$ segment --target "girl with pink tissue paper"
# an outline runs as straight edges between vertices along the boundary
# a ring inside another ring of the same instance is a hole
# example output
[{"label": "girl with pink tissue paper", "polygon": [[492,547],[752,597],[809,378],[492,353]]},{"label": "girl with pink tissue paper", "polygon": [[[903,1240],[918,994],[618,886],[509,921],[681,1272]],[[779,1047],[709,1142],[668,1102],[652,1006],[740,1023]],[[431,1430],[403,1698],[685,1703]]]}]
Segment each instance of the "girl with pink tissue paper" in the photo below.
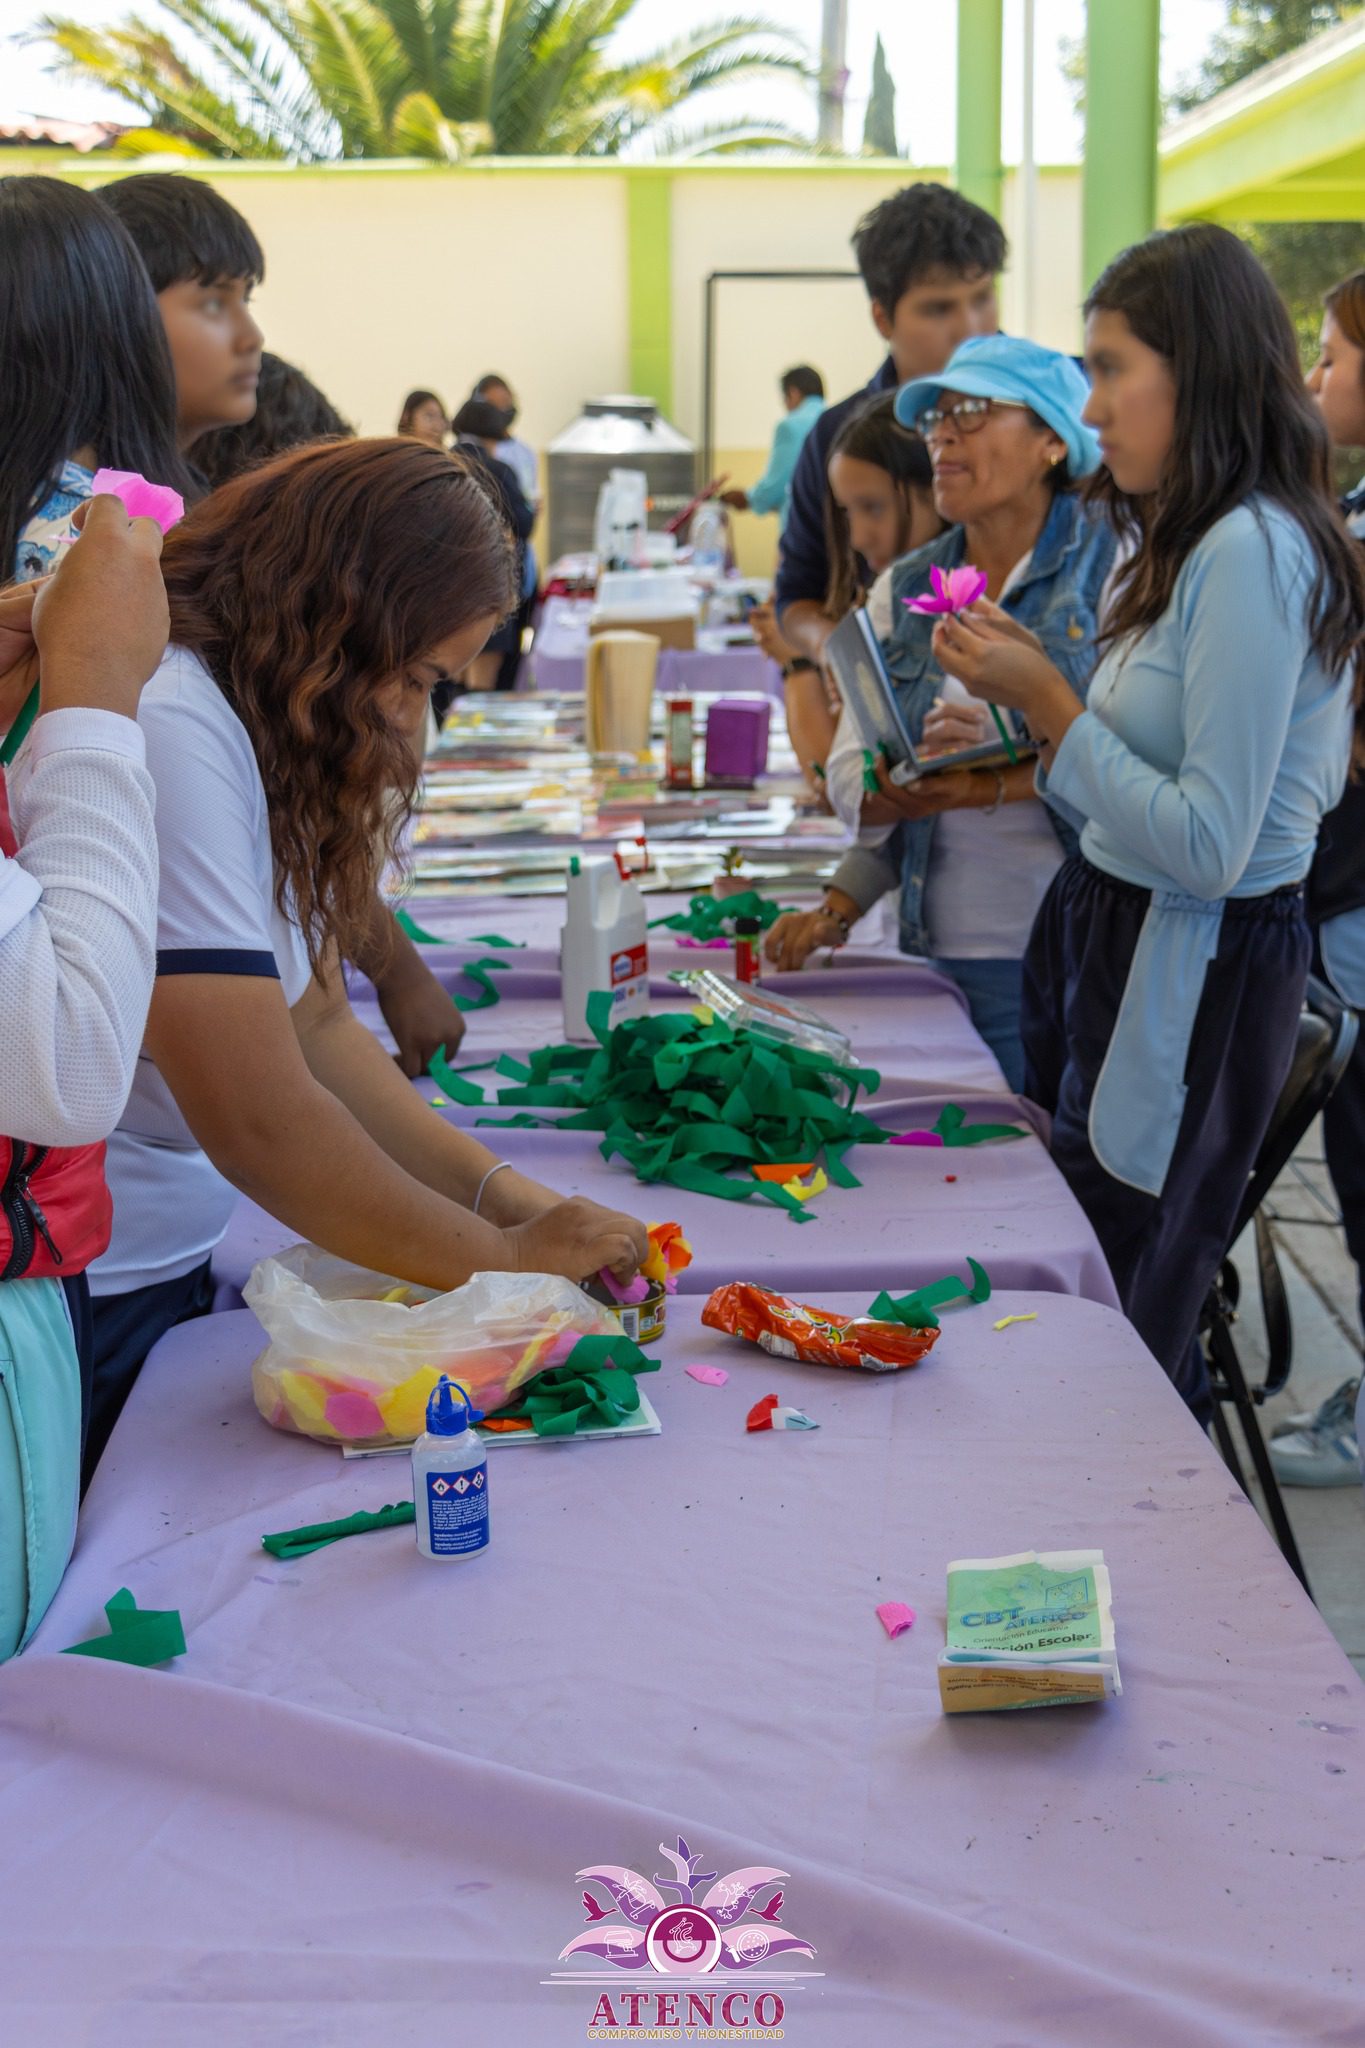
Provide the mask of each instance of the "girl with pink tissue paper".
[{"label": "girl with pink tissue paper", "polygon": [[[0,1304],[0,1662],[24,1645],[57,1589],[72,1545],[92,1366],[92,1328],[86,1269],[109,1242],[111,1209],[102,1142],[118,1119],[131,1086],[153,982],[158,868],[152,790],[135,715],[142,686],[161,658],[169,629],[156,526],[102,493],[75,515],[84,523],[79,545],[63,551],[55,576],[0,593],[0,777],[0,1027],[8,1053],[0,1074]],[[26,772],[8,786],[9,766],[22,749]]]},{"label": "girl with pink tissue paper", "polygon": [[92,491],[93,473],[103,467],[152,479],[182,500],[196,496],[193,477],[177,448],[175,384],[164,329],[146,270],[126,230],[98,196],[49,177],[0,178],[0,443],[6,454],[0,473],[0,580],[26,581],[51,572],[72,533],[72,514]]}]

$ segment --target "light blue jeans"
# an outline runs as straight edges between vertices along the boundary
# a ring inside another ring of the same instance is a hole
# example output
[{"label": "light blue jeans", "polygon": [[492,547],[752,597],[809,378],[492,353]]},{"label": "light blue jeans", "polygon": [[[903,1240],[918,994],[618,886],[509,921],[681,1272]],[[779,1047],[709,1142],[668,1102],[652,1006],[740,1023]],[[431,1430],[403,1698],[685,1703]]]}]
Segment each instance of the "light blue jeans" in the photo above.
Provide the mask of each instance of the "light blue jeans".
[{"label": "light blue jeans", "polygon": [[967,1000],[973,1022],[979,1034],[999,1062],[1011,1093],[1024,1092],[1024,1056],[1020,1033],[1022,982],[1022,960],[1005,958],[955,959],[938,958],[933,963],[957,983]]}]

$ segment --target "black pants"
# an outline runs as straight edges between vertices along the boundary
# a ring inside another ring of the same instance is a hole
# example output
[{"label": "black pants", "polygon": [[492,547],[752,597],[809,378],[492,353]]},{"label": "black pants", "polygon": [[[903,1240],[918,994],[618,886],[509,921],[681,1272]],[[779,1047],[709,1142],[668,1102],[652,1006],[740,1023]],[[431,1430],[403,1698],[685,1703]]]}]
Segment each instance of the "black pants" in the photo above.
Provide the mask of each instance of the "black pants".
[{"label": "black pants", "polygon": [[[1326,1161],[1341,1209],[1347,1247],[1357,1267],[1360,1315],[1365,1326],[1365,1015],[1361,1015],[1358,1039],[1345,1072],[1322,1113]],[[1315,950],[1314,970],[1330,981]]]},{"label": "black pants", "polygon": [[1216,956],[1208,967],[1186,1066],[1187,1101],[1163,1191],[1156,1197],[1111,1178],[1088,1144],[1088,1113],[1149,901],[1149,892],[1115,881],[1077,856],[1064,863],[1044,900],[1025,956],[1022,1025],[1029,1095],[1053,1115],[1052,1154],[1097,1233],[1126,1313],[1196,1414],[1208,1414],[1207,1374],[1195,1335],[1204,1299],[1226,1251],[1251,1170],[1291,1063],[1312,947],[1299,889],[1226,902]]},{"label": "black pants", "polygon": [[150,1350],[172,1327],[209,1312],[212,1304],[212,1285],[208,1260],[185,1276],[93,1300],[94,1353],[91,1413],[83,1457],[82,1492],[87,1485]]}]

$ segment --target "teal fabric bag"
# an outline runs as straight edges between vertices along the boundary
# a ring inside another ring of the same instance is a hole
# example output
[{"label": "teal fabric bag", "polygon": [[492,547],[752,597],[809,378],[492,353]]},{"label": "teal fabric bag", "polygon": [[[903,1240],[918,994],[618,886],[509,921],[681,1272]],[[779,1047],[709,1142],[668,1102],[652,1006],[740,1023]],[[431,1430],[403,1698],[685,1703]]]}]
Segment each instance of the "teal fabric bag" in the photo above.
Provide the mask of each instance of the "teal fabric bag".
[{"label": "teal fabric bag", "polygon": [[47,1610],[64,1573],[74,1541],[79,1491],[81,1402],[79,1364],[65,1300],[58,1280],[38,1277],[0,1284],[0,1663],[24,1646]]}]

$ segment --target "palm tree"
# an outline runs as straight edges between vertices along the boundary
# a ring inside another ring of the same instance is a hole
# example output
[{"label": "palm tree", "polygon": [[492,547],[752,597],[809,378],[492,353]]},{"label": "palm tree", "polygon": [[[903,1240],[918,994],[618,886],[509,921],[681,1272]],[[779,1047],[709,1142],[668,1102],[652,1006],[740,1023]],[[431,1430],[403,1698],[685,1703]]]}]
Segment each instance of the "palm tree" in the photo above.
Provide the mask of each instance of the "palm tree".
[{"label": "palm tree", "polygon": [[644,58],[613,63],[607,46],[636,0],[160,0],[166,27],[133,15],[117,26],[98,30],[63,15],[44,16],[29,35],[52,46],[56,70],[98,83],[140,108],[152,126],[125,137],[125,149],[229,157],[325,159],[412,156],[451,161],[472,155],[613,155],[638,136],[663,136],[671,147],[719,149],[753,144],[810,146],[777,123],[753,122],[681,135],[668,121],[679,108],[715,87],[768,73],[810,75],[809,59],[794,35],[758,17],[733,17],[698,27]]}]

